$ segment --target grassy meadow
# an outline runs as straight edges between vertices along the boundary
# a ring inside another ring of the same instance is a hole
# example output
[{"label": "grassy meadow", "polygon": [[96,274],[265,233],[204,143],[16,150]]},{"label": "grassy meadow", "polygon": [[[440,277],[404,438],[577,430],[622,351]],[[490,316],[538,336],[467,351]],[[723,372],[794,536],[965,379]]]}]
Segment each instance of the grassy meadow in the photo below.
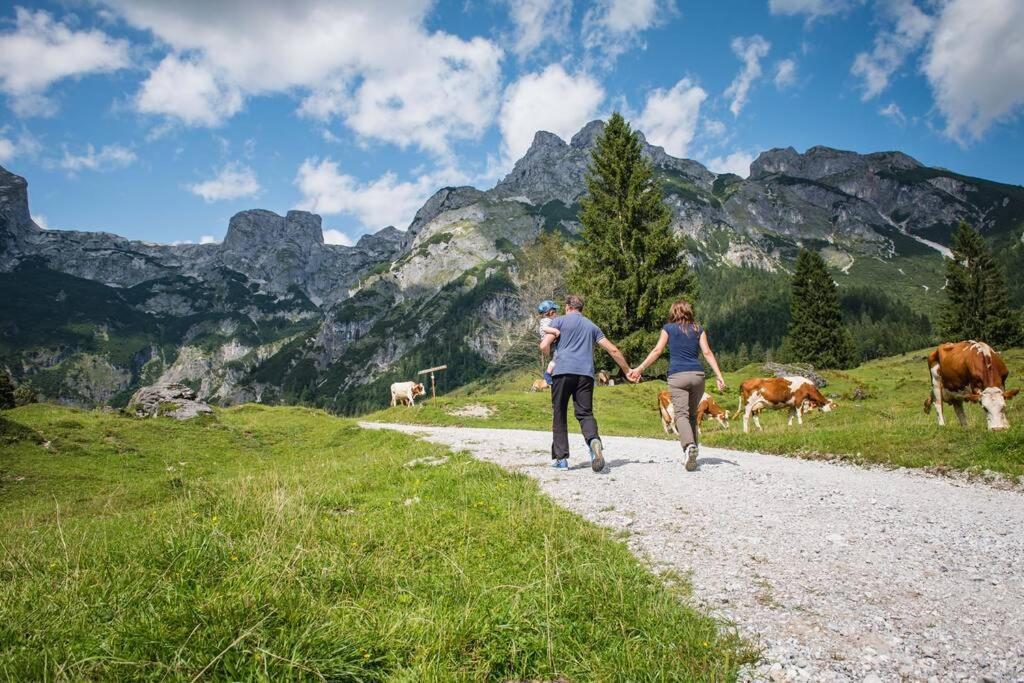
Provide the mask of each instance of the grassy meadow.
[{"label": "grassy meadow", "polygon": [[[765,432],[743,434],[741,418],[734,418],[726,431],[713,422],[705,422],[702,437],[706,445],[760,452],[841,459],[894,466],[979,471],[990,470],[1013,476],[1024,476],[1024,396],[1009,400],[1007,414],[1013,428],[1004,432],[988,433],[980,406],[965,405],[970,427],[961,429],[950,406],[945,406],[946,427],[938,428],[934,412],[924,415],[923,404],[930,391],[925,359],[928,349],[866,363],[854,370],[823,372],[829,383],[824,392],[839,402],[839,409],[827,414],[815,412],[805,417],[803,426],[786,427],[787,411],[763,411],[761,421]],[[530,393],[528,389],[533,376],[517,373],[492,386],[471,386],[419,406],[390,408],[366,416],[367,420],[485,427],[550,429],[550,393]],[[596,388],[594,409],[603,434],[671,438],[663,434],[655,396],[667,385],[659,380],[639,384]],[[739,383],[748,378],[764,374],[759,363],[726,375],[728,387],[724,394],[711,394],[731,413],[737,409]],[[1001,354],[1011,370],[1007,388],[1024,387],[1024,349],[1015,349]],[[487,417],[470,417],[456,413],[470,404],[487,407],[493,412]]]},{"label": "grassy meadow", "polygon": [[309,409],[244,406],[186,423],[165,419],[138,420],[117,414],[33,404],[0,414],[0,680],[321,680],[354,681],[514,680],[734,680],[739,667],[757,656],[727,628],[686,605],[687,584],[680,576],[653,576],[618,538],[551,503],[531,480],[397,433],[361,431],[354,422]]}]

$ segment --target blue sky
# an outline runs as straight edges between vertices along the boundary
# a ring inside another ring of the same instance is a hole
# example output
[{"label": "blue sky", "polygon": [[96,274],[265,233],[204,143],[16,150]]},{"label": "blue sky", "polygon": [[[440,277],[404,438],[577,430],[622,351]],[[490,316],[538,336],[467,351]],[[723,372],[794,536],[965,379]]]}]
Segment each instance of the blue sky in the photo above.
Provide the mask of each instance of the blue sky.
[{"label": "blue sky", "polygon": [[817,144],[861,151],[900,149],[931,165],[1014,184],[1023,183],[1024,3],[1019,0],[743,0],[699,3],[691,0],[360,1],[184,0],[73,0],[0,5],[0,164],[29,179],[32,213],[50,229],[104,230],[155,242],[220,240],[231,215],[246,208],[309,209],[322,214],[329,241],[346,243],[390,223],[403,229],[426,197],[447,183],[491,187],[526,149],[537,128],[569,137],[585,123],[617,109],[672,154],[698,159],[715,171],[745,173],[751,159],[767,148],[791,145],[800,151]]}]

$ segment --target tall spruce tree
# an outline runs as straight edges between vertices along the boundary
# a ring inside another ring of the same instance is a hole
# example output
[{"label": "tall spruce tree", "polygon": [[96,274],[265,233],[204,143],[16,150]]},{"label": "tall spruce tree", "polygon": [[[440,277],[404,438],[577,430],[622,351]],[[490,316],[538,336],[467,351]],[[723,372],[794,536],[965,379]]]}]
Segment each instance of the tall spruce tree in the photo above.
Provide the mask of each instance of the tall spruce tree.
[{"label": "tall spruce tree", "polygon": [[981,234],[965,222],[961,222],[954,234],[951,249],[953,256],[946,263],[946,302],[941,312],[941,329],[945,341],[958,341],[972,339],[986,342],[997,347],[1013,346],[1022,343],[1021,315],[1012,308],[1004,274],[994,259],[990,249]]},{"label": "tall spruce tree", "polygon": [[5,369],[0,368],[0,409],[7,409],[15,407],[14,386]]},{"label": "tall spruce tree", "polygon": [[655,180],[651,163],[642,156],[640,138],[619,113],[613,113],[596,142],[586,180],[588,193],[581,201],[582,242],[567,281],[569,289],[582,295],[586,303],[586,313],[620,348],[627,358],[635,362],[654,344],[672,301],[681,297],[692,298],[696,293],[696,281],[685,261],[682,242],[670,229],[671,213],[662,200],[661,185]]},{"label": "tall spruce tree", "polygon": [[855,348],[850,333],[843,322],[836,285],[828,271],[825,262],[817,252],[801,249],[792,279],[791,302],[791,315],[785,347],[796,360],[808,363],[820,368],[844,368],[852,366],[856,361]]}]

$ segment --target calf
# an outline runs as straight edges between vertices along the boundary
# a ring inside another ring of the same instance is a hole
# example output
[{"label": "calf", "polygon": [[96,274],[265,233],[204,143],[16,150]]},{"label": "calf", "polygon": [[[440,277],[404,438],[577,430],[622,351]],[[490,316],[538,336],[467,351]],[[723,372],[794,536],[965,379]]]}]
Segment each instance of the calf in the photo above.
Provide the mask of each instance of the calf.
[{"label": "calf", "polygon": [[[721,408],[710,394],[705,392],[698,407],[696,419],[699,428],[705,415],[709,415],[714,419],[724,428],[728,428],[728,412]],[[661,416],[663,428],[666,434],[670,431],[675,434],[679,434],[675,425],[674,407],[669,390],[664,390],[658,393],[658,405]]]},{"label": "calf", "polygon": [[545,380],[541,379],[537,379],[532,382],[530,390],[531,392],[535,392],[547,390],[548,386]]},{"label": "calf", "polygon": [[743,433],[749,433],[749,421],[752,417],[758,430],[763,431],[759,418],[759,412],[765,408],[776,409],[786,407],[790,409],[790,416],[787,424],[792,426],[794,416],[802,426],[802,414],[814,409],[829,412],[836,407],[835,403],[822,395],[813,382],[803,377],[753,378],[741,383],[739,410],[743,410]]},{"label": "calf", "polygon": [[390,404],[393,408],[400,400],[403,404],[414,405],[415,397],[423,395],[425,392],[424,385],[421,383],[411,382],[396,382],[391,385],[391,400]]},{"label": "calf", "polygon": [[960,425],[966,427],[967,423],[963,408],[963,401],[978,402],[984,410],[988,429],[999,432],[1010,428],[1005,415],[1005,401],[1014,397],[1019,390],[1005,391],[1005,382],[1009,371],[999,355],[986,343],[974,341],[941,344],[929,355],[928,360],[932,391],[924,406],[925,412],[929,413],[932,403],[936,405],[938,425],[945,425],[942,406],[944,400],[952,405]]},{"label": "calf", "polygon": [[596,377],[596,381],[598,385],[603,386],[607,386],[611,382],[609,374],[606,371],[602,370],[597,373]]}]

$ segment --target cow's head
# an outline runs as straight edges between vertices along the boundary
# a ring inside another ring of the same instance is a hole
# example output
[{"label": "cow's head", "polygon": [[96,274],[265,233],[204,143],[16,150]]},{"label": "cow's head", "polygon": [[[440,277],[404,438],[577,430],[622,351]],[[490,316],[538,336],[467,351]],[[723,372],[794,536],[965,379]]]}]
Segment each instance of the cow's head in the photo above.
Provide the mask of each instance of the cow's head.
[{"label": "cow's head", "polygon": [[417,396],[425,394],[425,389],[423,383],[416,383],[412,388],[412,392],[413,396]]},{"label": "cow's head", "polygon": [[838,407],[838,405],[834,400],[828,399],[824,404],[819,406],[820,412],[830,412]]},{"label": "cow's head", "polygon": [[963,396],[966,400],[978,402],[985,412],[988,430],[1001,431],[1009,429],[1010,425],[1005,415],[1006,401],[1015,397],[1020,390],[1005,391],[998,387],[989,387],[980,392],[974,392]]}]

